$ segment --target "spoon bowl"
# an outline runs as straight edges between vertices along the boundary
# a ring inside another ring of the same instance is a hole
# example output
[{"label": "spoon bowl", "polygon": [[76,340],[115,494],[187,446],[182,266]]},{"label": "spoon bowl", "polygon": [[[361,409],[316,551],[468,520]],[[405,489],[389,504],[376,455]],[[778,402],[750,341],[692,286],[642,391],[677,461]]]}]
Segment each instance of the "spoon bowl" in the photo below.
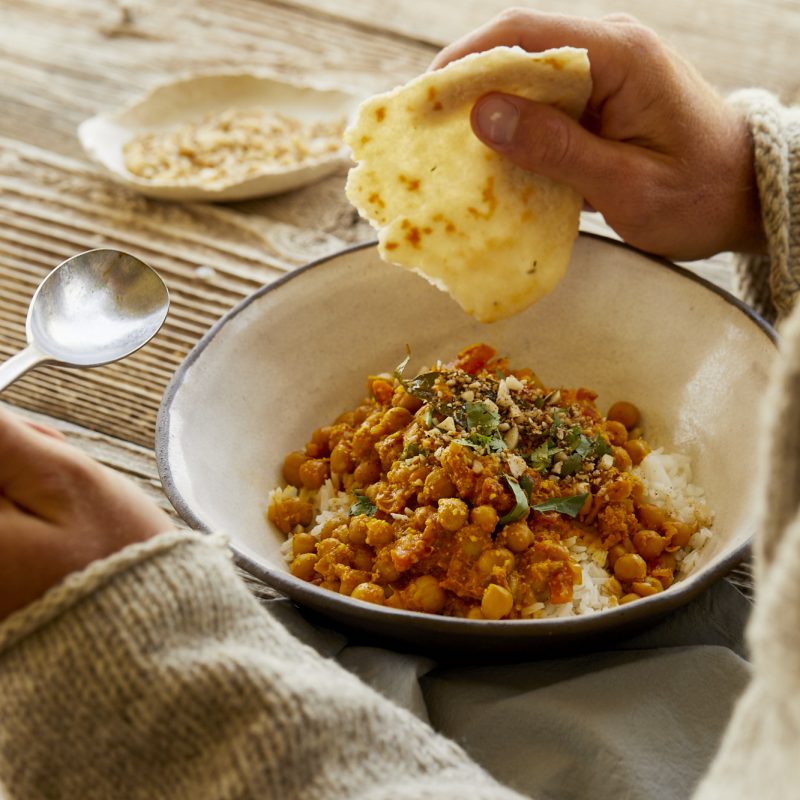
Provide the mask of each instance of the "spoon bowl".
[{"label": "spoon bowl", "polygon": [[63,262],[47,275],[34,294],[29,307],[26,326],[28,347],[0,366],[0,391],[37,364],[52,363],[76,367],[93,367],[117,361],[138,350],[158,332],[166,317],[169,305],[168,291],[161,277],[144,262],[129,254],[111,249],[95,249],[77,255]]}]

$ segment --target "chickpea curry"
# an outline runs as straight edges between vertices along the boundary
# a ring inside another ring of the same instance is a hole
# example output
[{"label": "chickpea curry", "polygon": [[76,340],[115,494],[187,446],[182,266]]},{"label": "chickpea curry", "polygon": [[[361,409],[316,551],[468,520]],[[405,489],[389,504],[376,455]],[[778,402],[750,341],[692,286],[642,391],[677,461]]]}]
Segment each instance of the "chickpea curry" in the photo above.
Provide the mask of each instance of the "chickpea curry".
[{"label": "chickpea curry", "polygon": [[666,590],[676,578],[677,560],[700,525],[672,517],[663,507],[649,501],[635,468],[651,452],[641,433],[639,409],[628,401],[615,402],[603,417],[592,389],[547,388],[530,369],[514,369],[487,344],[476,344],[461,351],[455,360],[406,379],[407,358],[393,373],[369,377],[368,395],[359,406],[313,432],[304,449],[287,454],[282,468],[287,486],[272,492],[267,517],[288,538],[286,549],[292,575],[326,589],[368,602],[414,611],[486,620],[540,618],[572,600],[593,566],[605,608],[630,602]]}]

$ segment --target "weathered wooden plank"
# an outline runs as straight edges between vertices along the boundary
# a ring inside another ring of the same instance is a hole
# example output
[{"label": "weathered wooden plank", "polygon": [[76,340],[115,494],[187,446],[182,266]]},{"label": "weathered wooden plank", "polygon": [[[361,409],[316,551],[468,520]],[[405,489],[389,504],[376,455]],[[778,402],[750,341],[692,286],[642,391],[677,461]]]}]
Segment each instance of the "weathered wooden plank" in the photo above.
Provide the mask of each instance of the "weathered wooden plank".
[{"label": "weathered wooden plank", "polygon": [[287,4],[315,14],[323,12],[331,18],[356,23],[362,31],[391,31],[420,43],[442,46],[479,26],[504,9],[513,5],[595,18],[622,11],[632,14],[654,29],[692,62],[708,80],[723,90],[758,85],[776,92],[787,102],[800,102],[800,58],[796,47],[800,37],[800,7],[795,0],[685,0],[657,3],[650,0],[628,0],[623,5],[615,0],[573,0],[568,4],[555,0],[523,0],[511,3],[506,0],[435,0],[413,3],[386,3],[381,0],[365,0],[355,3],[344,0],[287,0]]}]

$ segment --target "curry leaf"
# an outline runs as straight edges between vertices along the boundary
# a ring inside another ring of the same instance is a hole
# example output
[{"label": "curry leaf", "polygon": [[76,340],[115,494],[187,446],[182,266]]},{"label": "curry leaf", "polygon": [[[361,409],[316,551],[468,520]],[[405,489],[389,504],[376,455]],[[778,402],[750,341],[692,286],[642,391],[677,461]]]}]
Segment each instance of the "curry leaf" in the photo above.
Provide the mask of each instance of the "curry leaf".
[{"label": "curry leaf", "polygon": [[441,374],[437,372],[430,372],[419,375],[410,381],[409,381],[406,387],[408,393],[413,395],[425,401],[431,401],[437,396],[433,388],[437,378]]},{"label": "curry leaf", "polygon": [[564,514],[573,518],[577,516],[589,495],[587,492],[582,494],[566,497],[552,498],[536,505],[532,506],[533,510],[543,513],[553,511]]},{"label": "curry leaf", "polygon": [[402,377],[405,369],[409,362],[411,355],[410,357],[410,353],[401,363],[397,365],[393,371],[393,375],[397,378],[397,380],[402,382]]},{"label": "curry leaf", "polygon": [[515,500],[515,504],[513,508],[499,520],[499,524],[503,525],[520,520],[527,515],[529,508],[528,498],[517,480],[509,475],[502,475],[514,495]]}]

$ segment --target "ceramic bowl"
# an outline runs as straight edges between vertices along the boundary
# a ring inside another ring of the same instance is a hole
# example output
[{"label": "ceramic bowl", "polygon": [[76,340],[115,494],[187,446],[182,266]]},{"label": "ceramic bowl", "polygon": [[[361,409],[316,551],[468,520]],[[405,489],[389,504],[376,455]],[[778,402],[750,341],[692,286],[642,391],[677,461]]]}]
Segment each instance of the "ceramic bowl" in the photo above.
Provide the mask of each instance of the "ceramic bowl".
[{"label": "ceramic bowl", "polygon": [[362,98],[342,90],[295,84],[252,73],[225,73],[188,76],[156,87],[126,108],[90,118],[79,125],[78,134],[84,150],[116,180],[147,196],[174,201],[231,201],[275,194],[304,186],[322,178],[349,162],[349,152],[344,143],[339,150],[318,159],[290,167],[276,166],[250,178],[210,188],[195,185],[157,184],[137,176],[125,169],[123,153],[125,144],[138,135],[148,132],[162,132],[188,122],[199,122],[209,115],[232,109],[261,109],[281,112],[305,123],[351,117]]},{"label": "ceramic bowl", "polygon": [[[753,527],[749,514],[753,504],[752,455],[757,449],[758,428],[753,419],[776,351],[772,329],[730,295],[686,271],[610,240],[584,234],[578,238],[567,275],[551,294],[513,318],[485,326],[472,320],[448,296],[411,272],[381,262],[373,245],[358,247],[301,268],[263,288],[234,308],[203,338],[176,373],[163,399],[157,430],[158,463],[166,492],[181,515],[199,530],[228,532],[239,564],[302,606],[373,641],[423,649],[444,648],[511,654],[550,652],[554,644],[580,648],[646,625],[688,602],[738,563],[746,554]],[[708,504],[715,513],[715,535],[694,572],[662,593],[610,610],[580,617],[516,621],[482,621],[439,617],[375,606],[324,590],[292,577],[279,550],[284,537],[264,520],[269,490],[280,483],[283,455],[304,445],[312,430],[357,404],[366,392],[366,375],[393,369],[411,351],[408,375],[477,341],[486,341],[519,366],[531,366],[546,383],[597,389],[600,409],[623,397],[642,408],[649,442],[692,457],[694,482],[705,488]]]}]

